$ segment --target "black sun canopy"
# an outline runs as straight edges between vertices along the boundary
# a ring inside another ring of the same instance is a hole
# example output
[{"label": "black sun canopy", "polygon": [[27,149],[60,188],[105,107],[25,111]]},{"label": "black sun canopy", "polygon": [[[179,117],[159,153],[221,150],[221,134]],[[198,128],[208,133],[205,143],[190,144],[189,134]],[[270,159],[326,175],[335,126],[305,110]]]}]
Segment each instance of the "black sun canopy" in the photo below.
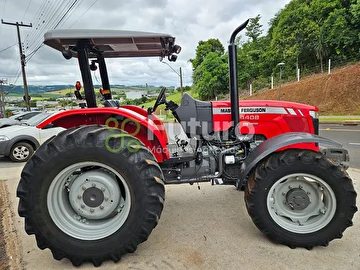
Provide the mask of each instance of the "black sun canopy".
[{"label": "black sun canopy", "polygon": [[66,58],[74,56],[77,57],[78,46],[79,42],[85,42],[87,45],[89,58],[95,58],[99,55],[101,55],[105,58],[128,57],[150,57],[154,56],[163,57],[171,57],[173,53],[179,53],[181,49],[179,45],[175,45],[175,37],[167,34],[159,33],[133,31],[115,30],[70,29],[55,29],[45,33],[44,38],[44,42],[45,44],[62,52]]}]

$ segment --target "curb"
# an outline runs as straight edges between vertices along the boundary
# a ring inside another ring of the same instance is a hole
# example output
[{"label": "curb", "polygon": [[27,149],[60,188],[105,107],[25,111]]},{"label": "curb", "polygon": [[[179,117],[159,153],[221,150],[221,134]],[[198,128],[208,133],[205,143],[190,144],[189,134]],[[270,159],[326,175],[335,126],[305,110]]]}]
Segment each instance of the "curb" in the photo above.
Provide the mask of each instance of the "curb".
[{"label": "curb", "polygon": [[318,123],[321,124],[331,124],[347,126],[356,126],[360,125],[360,121],[358,120],[348,120],[344,121],[322,121]]},{"label": "curb", "polygon": [[339,125],[343,125],[343,122],[329,121],[320,121],[319,124],[332,124]]},{"label": "curb", "polygon": [[360,168],[348,168],[348,170],[354,171],[360,173]]},{"label": "curb", "polygon": [[345,120],[343,123],[344,126],[355,126],[360,125],[360,121],[358,120]]}]

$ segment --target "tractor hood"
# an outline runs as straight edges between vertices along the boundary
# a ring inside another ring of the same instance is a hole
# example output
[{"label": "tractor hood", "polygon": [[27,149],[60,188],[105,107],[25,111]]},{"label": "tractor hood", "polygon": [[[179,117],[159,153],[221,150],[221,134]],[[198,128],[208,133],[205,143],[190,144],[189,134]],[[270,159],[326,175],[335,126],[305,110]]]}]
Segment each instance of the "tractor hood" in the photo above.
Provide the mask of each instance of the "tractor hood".
[{"label": "tractor hood", "polygon": [[[269,131],[276,131],[276,134],[287,132],[306,132],[318,134],[318,113],[319,109],[317,107],[293,102],[273,100],[241,100],[239,103],[240,123],[248,125],[248,121],[254,126],[256,134],[269,134]],[[231,125],[231,110],[230,101],[212,101],[213,129],[215,131],[227,130]]]},{"label": "tractor hood", "polygon": [[[317,121],[318,107],[292,102],[269,100],[241,100],[239,103],[239,115],[240,123],[248,125],[249,121],[255,128],[255,133],[258,134],[270,133],[266,130],[275,131],[279,134],[285,132],[308,132],[317,134],[317,128],[318,124],[314,123]],[[190,137],[201,134],[211,134],[214,132],[227,130],[233,125],[231,115],[231,101],[203,101],[197,100],[185,93],[182,98],[180,106],[175,110],[174,114],[183,127],[186,134]],[[194,126],[194,119],[197,121]]]},{"label": "tractor hood", "polygon": [[[298,103],[286,101],[268,100],[241,100],[239,103],[239,107],[242,108],[246,107],[265,108],[282,108],[286,110],[291,109],[295,110],[293,109],[308,111],[313,111],[318,112],[319,109],[317,107],[309,105]],[[230,108],[230,101],[213,101],[212,104],[213,108]],[[240,110],[240,113],[255,112],[257,112],[249,110],[249,111]],[[258,112],[265,111],[262,109],[258,109]]]}]

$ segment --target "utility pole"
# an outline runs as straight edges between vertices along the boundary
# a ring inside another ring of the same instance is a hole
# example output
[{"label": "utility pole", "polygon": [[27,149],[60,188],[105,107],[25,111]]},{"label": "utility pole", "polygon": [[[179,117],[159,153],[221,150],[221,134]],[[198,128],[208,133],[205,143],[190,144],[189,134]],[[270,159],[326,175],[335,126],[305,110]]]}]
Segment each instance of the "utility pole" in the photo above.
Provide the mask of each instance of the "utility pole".
[{"label": "utility pole", "polygon": [[20,26],[23,27],[32,27],[32,24],[25,24],[16,22],[16,23],[5,22],[2,20],[1,19],[2,24],[5,24],[15,26],[17,27],[17,31],[19,47],[20,56],[22,72],[24,89],[24,97],[26,105],[28,111],[30,111],[30,99],[28,91],[25,68],[25,54],[23,54],[21,39],[20,34]]},{"label": "utility pole", "polygon": [[183,83],[182,72],[182,68],[181,67],[179,68],[180,74],[179,72],[180,82],[181,96],[182,98],[183,94]]},{"label": "utility pole", "polygon": [[182,74],[182,70],[181,66],[179,69],[179,73],[171,66],[166,62],[161,61],[161,63],[163,63],[167,65],[173,72],[179,76],[180,80],[181,98],[183,95],[183,81]]},{"label": "utility pole", "polygon": [[3,84],[6,84],[7,82],[7,80],[5,79],[0,79],[0,118],[3,117],[5,117],[5,96],[6,94],[4,90],[3,92]]}]

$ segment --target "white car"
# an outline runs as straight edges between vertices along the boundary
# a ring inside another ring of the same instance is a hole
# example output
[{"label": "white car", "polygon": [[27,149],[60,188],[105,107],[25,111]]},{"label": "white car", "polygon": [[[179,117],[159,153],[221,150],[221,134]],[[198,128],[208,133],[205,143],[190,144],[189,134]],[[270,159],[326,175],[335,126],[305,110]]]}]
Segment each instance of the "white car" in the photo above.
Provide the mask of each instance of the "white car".
[{"label": "white car", "polygon": [[51,127],[40,129],[35,127],[51,115],[53,113],[40,113],[21,125],[17,125],[6,127],[0,129],[0,157],[10,157],[11,160],[15,162],[24,162],[28,160],[32,155],[37,148],[48,139],[57,134],[65,129],[61,127]]},{"label": "white car", "polygon": [[4,118],[0,119],[0,128],[6,127],[14,125],[20,125],[22,122],[27,121],[33,117],[41,113],[40,111],[28,111],[26,112],[22,112],[14,115],[8,118]]}]

